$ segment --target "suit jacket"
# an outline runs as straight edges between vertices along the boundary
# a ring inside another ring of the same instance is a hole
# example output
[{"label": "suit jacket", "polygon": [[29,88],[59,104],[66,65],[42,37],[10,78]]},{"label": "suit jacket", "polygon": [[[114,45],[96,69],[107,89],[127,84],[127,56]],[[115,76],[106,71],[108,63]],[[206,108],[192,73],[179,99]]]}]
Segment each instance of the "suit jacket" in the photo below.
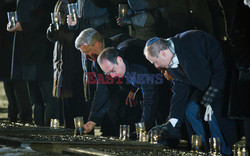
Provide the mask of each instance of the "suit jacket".
[{"label": "suit jacket", "polygon": [[[158,96],[158,85],[163,83],[163,75],[156,70],[153,65],[148,62],[143,54],[143,50],[145,45],[145,41],[144,40],[136,39],[130,39],[123,42],[118,45],[117,49],[120,50],[120,55],[123,59],[125,63],[126,67],[126,71],[125,78],[127,79],[127,83],[131,84],[135,87],[139,88],[142,90],[143,98],[142,113],[141,122],[146,122],[146,129],[150,129],[154,125],[158,99],[157,94]],[[149,78],[153,78],[151,79],[149,81]]]},{"label": "suit jacket", "polygon": [[[92,121],[96,123],[100,123],[102,120],[104,114],[107,113],[110,120],[114,123],[115,123],[119,120],[118,116],[120,110],[119,109],[122,102],[125,102],[125,99],[123,99],[121,93],[119,89],[118,84],[122,83],[121,80],[114,80],[110,77],[105,76],[103,72],[98,64],[94,62],[92,62],[92,74],[90,71],[88,74],[88,82],[86,83],[92,84],[96,84],[96,89],[94,95],[90,112],[89,121]],[[112,39],[104,38],[102,43],[103,45],[103,49],[107,47],[116,47],[119,43],[128,38],[128,36],[124,35],[118,35]]]}]

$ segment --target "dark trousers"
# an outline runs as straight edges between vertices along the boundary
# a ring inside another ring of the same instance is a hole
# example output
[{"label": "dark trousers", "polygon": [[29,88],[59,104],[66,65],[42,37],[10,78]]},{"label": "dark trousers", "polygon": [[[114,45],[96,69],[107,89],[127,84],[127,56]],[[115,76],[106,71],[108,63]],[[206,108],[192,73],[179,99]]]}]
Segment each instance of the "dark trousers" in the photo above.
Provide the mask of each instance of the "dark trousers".
[{"label": "dark trousers", "polygon": [[52,81],[29,81],[28,84],[31,101],[34,106],[34,120],[37,125],[44,125],[49,126],[50,124],[50,120],[53,119],[59,119],[60,117],[60,106],[59,99],[52,96],[52,87],[53,89]]},{"label": "dark trousers", "polygon": [[22,122],[31,122],[32,120],[32,113],[30,100],[28,92],[27,83],[26,81],[20,80],[14,80],[10,81],[5,81],[4,83],[4,87],[7,98],[9,103],[8,108],[8,116],[11,122],[16,122],[17,120],[17,116],[19,113],[19,117],[21,121]]},{"label": "dark trousers", "polygon": [[104,114],[101,125],[101,128],[102,136],[114,136],[119,137],[120,130],[119,127],[120,129],[120,124],[119,122],[115,123],[111,121],[107,114]]},{"label": "dark trousers", "polygon": [[[202,143],[203,147],[207,152],[208,150],[208,146],[206,143],[208,142],[204,139],[206,138],[205,130],[203,126],[203,119],[204,117],[202,113],[200,113],[199,106],[193,101],[188,104],[188,105],[185,112],[185,115],[188,122],[192,128],[193,132],[198,135],[202,135]],[[231,149],[226,144],[220,128],[214,114],[212,116],[212,120],[208,122],[209,124],[210,133],[211,137],[215,137],[215,138],[219,137],[220,139],[220,145],[222,154],[226,154],[230,155],[231,153]],[[192,132],[189,132],[191,139]]]},{"label": "dark trousers", "polygon": [[82,116],[84,120],[84,122],[85,124],[88,120],[89,112],[91,105],[87,103],[84,100],[83,95],[79,97],[66,98],[62,98],[63,106],[63,110],[64,124],[65,128],[74,128],[74,118],[77,117]]},{"label": "dark trousers", "polygon": [[[250,118],[246,118],[245,120],[244,118],[244,129],[246,140],[246,146],[248,150],[250,150]],[[250,152],[250,151],[247,151],[249,152]]]}]

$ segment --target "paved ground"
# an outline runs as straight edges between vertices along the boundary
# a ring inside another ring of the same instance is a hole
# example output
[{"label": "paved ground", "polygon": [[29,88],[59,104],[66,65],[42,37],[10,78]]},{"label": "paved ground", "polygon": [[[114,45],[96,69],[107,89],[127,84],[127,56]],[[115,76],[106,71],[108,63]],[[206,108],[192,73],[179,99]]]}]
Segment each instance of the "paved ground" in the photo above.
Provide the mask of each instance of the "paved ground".
[{"label": "paved ground", "polygon": [[5,92],[3,88],[3,82],[0,81],[0,119],[3,118],[7,118],[7,112],[8,102],[6,97]]}]

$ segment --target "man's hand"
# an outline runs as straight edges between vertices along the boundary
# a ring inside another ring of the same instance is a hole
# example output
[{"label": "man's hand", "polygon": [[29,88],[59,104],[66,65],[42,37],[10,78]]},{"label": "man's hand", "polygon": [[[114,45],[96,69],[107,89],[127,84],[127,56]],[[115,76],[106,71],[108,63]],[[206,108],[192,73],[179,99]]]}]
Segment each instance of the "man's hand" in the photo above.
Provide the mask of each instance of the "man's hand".
[{"label": "man's hand", "polygon": [[16,23],[14,28],[10,28],[9,22],[7,25],[7,31],[12,32],[19,31],[23,31],[22,27],[20,23],[21,22],[18,22]]},{"label": "man's hand", "polygon": [[126,99],[126,104],[127,106],[129,102],[130,107],[136,106],[137,105],[137,101],[135,100],[135,96],[136,94],[131,91],[130,91]]},{"label": "man's hand", "polygon": [[211,86],[209,86],[209,87],[205,93],[202,97],[201,104],[205,106],[210,105],[212,104],[216,95],[218,94],[219,90],[220,89],[214,88]]},{"label": "man's hand", "polygon": [[202,99],[200,103],[206,107],[206,111],[204,116],[204,120],[207,121],[211,121],[212,119],[213,109],[212,111],[211,105],[214,101],[214,99],[218,93],[219,91],[219,89],[215,88],[214,88],[211,86],[210,86],[202,97]]},{"label": "man's hand", "polygon": [[118,18],[117,17],[117,21],[116,19],[118,25],[120,26],[127,25],[132,25],[133,24],[132,19],[132,17],[125,15],[127,16],[122,16]]},{"label": "man's hand", "polygon": [[84,133],[88,133],[93,130],[94,126],[95,128],[96,123],[92,121],[89,121],[84,125],[83,126],[85,130]]},{"label": "man's hand", "polygon": [[[72,16],[71,15],[67,15],[67,24],[70,26],[75,26],[77,23],[77,21],[73,21],[72,18]],[[80,18],[82,16],[77,16]]]},{"label": "man's hand", "polygon": [[169,120],[167,123],[153,127],[149,132],[149,133],[153,133],[153,131],[157,131],[159,135],[158,138],[158,142],[168,146],[171,147],[175,147],[179,144],[180,140],[180,131],[181,125],[178,121],[175,127],[174,128]]}]

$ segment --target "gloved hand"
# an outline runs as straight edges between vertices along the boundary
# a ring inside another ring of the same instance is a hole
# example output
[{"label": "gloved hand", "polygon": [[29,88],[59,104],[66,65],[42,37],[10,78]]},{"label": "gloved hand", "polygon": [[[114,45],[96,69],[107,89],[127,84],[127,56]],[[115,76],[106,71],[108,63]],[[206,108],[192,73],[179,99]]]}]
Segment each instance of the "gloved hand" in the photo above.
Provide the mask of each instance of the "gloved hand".
[{"label": "gloved hand", "polygon": [[202,99],[200,103],[205,106],[207,105],[211,105],[212,104],[215,97],[219,92],[219,89],[215,88],[214,88],[211,86],[209,86],[209,87],[205,93],[202,97]]},{"label": "gloved hand", "polygon": [[206,107],[206,111],[204,116],[204,120],[207,121],[211,121],[212,119],[213,109],[212,111],[211,104],[213,103],[214,99],[219,92],[219,89],[215,88],[214,88],[211,86],[209,86],[209,87],[205,93],[202,97],[201,101],[200,103]]},{"label": "gloved hand", "polygon": [[47,31],[47,38],[52,42],[59,41],[64,39],[63,36],[64,31],[64,27],[60,26],[61,25],[56,26],[56,24],[52,23],[51,23],[48,28]]},{"label": "gloved hand", "polygon": [[169,120],[167,123],[153,127],[149,132],[150,133],[154,132],[152,131],[156,131],[160,132],[157,134],[159,134],[158,138],[158,142],[162,143],[168,146],[174,147],[178,145],[180,141],[180,131],[181,125],[178,121],[177,123],[174,128]]},{"label": "gloved hand", "polygon": [[123,16],[120,17],[116,19],[118,20],[116,20],[118,25],[120,26],[127,25],[132,25],[133,24],[132,19],[132,17],[127,15]]}]

